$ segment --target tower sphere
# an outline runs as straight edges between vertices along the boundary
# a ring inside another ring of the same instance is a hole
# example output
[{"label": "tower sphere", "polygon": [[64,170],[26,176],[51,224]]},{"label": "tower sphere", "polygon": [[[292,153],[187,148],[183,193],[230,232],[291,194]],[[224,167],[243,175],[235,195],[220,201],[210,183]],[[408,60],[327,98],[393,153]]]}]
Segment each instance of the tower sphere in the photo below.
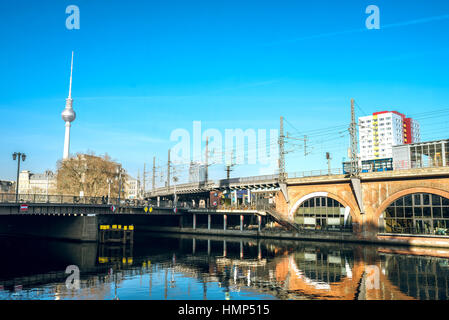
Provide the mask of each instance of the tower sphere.
[{"label": "tower sphere", "polygon": [[72,82],[73,66],[73,59],[74,53],[72,50],[71,68],[70,77],[69,94],[67,100],[66,98],[66,103],[65,108],[61,114],[62,118],[65,122],[65,136],[64,143],[63,160],[67,159],[69,158],[70,138],[70,132],[71,122],[75,120],[76,116],[76,115],[73,109],[73,101],[71,97]]},{"label": "tower sphere", "polygon": [[61,114],[62,118],[65,122],[70,122],[74,121],[76,117],[76,113],[74,111],[72,105],[71,107],[72,99],[67,99],[66,107]]}]

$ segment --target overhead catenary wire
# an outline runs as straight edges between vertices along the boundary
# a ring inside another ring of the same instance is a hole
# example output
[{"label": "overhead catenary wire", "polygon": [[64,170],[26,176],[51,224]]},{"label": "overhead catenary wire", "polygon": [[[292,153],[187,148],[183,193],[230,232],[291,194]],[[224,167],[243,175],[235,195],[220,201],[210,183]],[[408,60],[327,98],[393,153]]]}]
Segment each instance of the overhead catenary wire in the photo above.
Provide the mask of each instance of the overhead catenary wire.
[{"label": "overhead catenary wire", "polygon": [[[304,135],[307,135],[307,143],[311,155],[315,155],[319,153],[323,150],[328,151],[340,151],[344,154],[346,152],[345,148],[348,144],[346,140],[348,136],[347,128],[347,124],[309,130],[300,130],[288,120],[284,119],[287,126],[285,141],[286,145],[286,152],[289,158],[295,156],[302,152]],[[242,144],[238,144],[238,141],[231,146],[225,146],[221,149],[211,151],[211,166],[223,166],[226,158],[230,153],[235,152],[234,157],[243,154],[244,158],[258,156],[260,144],[256,136],[256,144],[252,144],[251,140],[245,137]],[[435,122],[431,120],[445,118],[449,115],[449,107],[444,109],[434,110],[411,114],[408,116],[420,122],[421,126],[431,122],[432,128],[425,130],[421,130],[421,138],[428,137],[436,138],[441,133],[449,132],[448,127],[449,121],[441,121]],[[272,137],[266,138],[264,147],[267,153],[278,146],[278,137]],[[172,164],[178,169],[186,171],[189,167],[189,163]],[[354,102],[358,111],[365,115],[365,111],[358,102]],[[357,124],[359,128],[373,128],[370,126]],[[158,165],[157,170],[162,171],[164,166]],[[187,172],[183,175],[188,176]]]}]

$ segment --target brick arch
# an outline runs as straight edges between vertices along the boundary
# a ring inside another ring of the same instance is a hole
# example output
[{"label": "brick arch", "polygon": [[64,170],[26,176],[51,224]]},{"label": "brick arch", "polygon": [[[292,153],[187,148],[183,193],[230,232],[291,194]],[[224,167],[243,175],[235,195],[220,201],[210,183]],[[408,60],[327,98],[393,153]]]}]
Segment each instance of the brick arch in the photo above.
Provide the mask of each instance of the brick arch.
[{"label": "brick arch", "polygon": [[351,218],[353,222],[357,221],[356,211],[354,210],[353,206],[348,203],[348,201],[346,201],[342,198],[330,192],[326,191],[321,191],[323,192],[315,192],[309,193],[305,195],[300,195],[294,198],[292,202],[294,205],[289,209],[288,214],[288,218],[293,220],[294,214],[302,203],[311,198],[318,197],[326,197],[331,198],[337,201],[342,204],[345,208],[349,207],[350,208],[350,212]]},{"label": "brick arch", "polygon": [[376,209],[374,217],[374,219],[379,219],[380,216],[391,203],[402,197],[410,194],[421,193],[426,193],[435,194],[446,198],[449,199],[449,192],[440,189],[427,187],[417,187],[413,188],[405,189],[395,193],[383,201],[380,207]]}]

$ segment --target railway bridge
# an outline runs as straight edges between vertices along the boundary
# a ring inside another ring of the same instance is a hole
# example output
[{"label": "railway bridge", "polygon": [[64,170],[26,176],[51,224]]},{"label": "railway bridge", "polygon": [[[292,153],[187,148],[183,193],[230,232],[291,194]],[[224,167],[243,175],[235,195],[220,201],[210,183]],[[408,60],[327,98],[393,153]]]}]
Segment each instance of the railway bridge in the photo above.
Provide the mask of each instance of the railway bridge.
[{"label": "railway bridge", "polygon": [[[262,176],[210,181],[200,184],[183,184],[153,190],[142,200],[131,203],[119,203],[115,200],[105,203],[103,199],[94,199],[60,196],[19,197],[17,202],[13,196],[0,195],[0,233],[31,228],[38,234],[56,232],[62,236],[66,233],[87,235],[83,239],[96,240],[99,224],[137,224],[136,230],[218,234],[236,234],[240,236],[269,237],[339,241],[365,241],[412,245],[449,247],[449,167],[437,167],[381,172],[363,173],[356,179],[340,172],[305,176],[289,174],[284,184],[280,183],[277,175]],[[53,222],[70,221],[75,222],[51,227]],[[59,220],[49,217],[66,217]]]},{"label": "railway bridge", "polygon": [[[213,203],[211,195],[228,191],[229,194],[238,190],[247,192],[247,202],[243,204],[249,207],[264,204],[273,204],[273,210],[266,210],[268,214],[272,214],[278,222],[285,221],[293,232],[315,233],[319,239],[327,232],[350,232],[355,239],[374,241],[386,241],[414,245],[449,246],[448,238],[449,234],[449,167],[441,167],[361,173],[359,178],[355,179],[342,172],[318,172],[314,175],[301,175],[289,174],[284,185],[280,184],[277,175],[214,181],[193,188],[193,184],[189,184],[157,189],[148,195],[149,199],[156,201],[156,199],[173,200],[178,191],[180,201],[190,201],[193,206],[202,198],[206,207],[220,207],[221,203]],[[236,202],[229,205],[231,207],[243,205]],[[258,198],[258,194],[266,195]],[[266,203],[267,197],[270,203]]]}]

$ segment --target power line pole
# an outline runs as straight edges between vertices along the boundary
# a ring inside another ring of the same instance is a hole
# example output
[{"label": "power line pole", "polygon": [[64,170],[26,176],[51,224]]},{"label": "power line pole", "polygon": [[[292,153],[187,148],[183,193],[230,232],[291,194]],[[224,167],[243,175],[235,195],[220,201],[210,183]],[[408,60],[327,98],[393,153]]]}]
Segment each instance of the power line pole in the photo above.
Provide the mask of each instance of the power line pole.
[{"label": "power line pole", "polygon": [[358,161],[357,150],[358,152],[357,131],[357,126],[355,118],[354,101],[354,99],[351,99],[351,123],[349,129],[351,140],[351,164],[350,173],[351,177],[359,177],[360,169],[359,171]]},{"label": "power line pole", "polygon": [[331,175],[331,160],[332,158],[330,153],[328,152],[326,152],[326,157],[328,164],[328,174]]},{"label": "power line pole", "polygon": [[231,158],[230,162],[226,167],[227,179],[228,181],[230,178],[230,172],[232,171],[232,167],[236,164],[233,163],[233,150],[231,153]]},{"label": "power line pole", "polygon": [[153,158],[153,165],[152,180],[152,190],[154,193],[155,187],[155,176],[156,172],[155,161],[155,155]]},{"label": "power line pole", "polygon": [[[358,162],[358,157],[357,150],[358,152],[357,129],[357,124],[355,119],[354,100],[355,99],[351,99],[351,123],[349,128],[351,140],[351,157],[350,178],[353,191],[361,214],[365,213],[363,200],[363,196],[361,184],[360,172],[360,168]],[[363,215],[362,217],[362,234],[364,234]]]},{"label": "power line pole", "polygon": [[285,167],[285,153],[286,153],[284,149],[285,143],[284,129],[283,122],[283,118],[281,115],[280,120],[280,124],[279,145],[279,179],[278,177],[279,182],[279,186],[282,193],[288,205],[289,201],[289,198],[287,189]]},{"label": "power line pole", "polygon": [[307,150],[307,139],[308,141],[307,135],[304,135],[304,156],[307,156],[308,155]]},{"label": "power line pole", "polygon": [[208,137],[206,137],[206,141],[205,158],[205,183],[207,183],[208,179],[208,140],[209,142]]},{"label": "power line pole", "polygon": [[176,185],[178,181],[178,178],[176,174],[177,174],[176,169],[173,165],[173,172],[172,170],[173,175],[173,179],[172,177],[174,183],[173,186],[174,184],[174,189],[173,202],[173,206],[176,207],[177,203],[177,202]]},{"label": "power line pole", "polygon": [[137,176],[137,191],[136,189],[137,197],[141,196],[140,195],[142,190],[141,191],[141,186],[142,180],[140,178],[140,169],[138,169]]},{"label": "power line pole", "polygon": [[285,176],[285,150],[284,152],[285,141],[283,121],[283,117],[281,115],[280,120],[280,124],[279,145],[279,182],[284,183],[286,179]]},{"label": "power line pole", "polygon": [[143,187],[142,185],[143,196],[145,196],[146,182],[146,165],[144,162],[143,175]]},{"label": "power line pole", "polygon": [[170,149],[168,150],[168,154],[167,171],[167,190],[169,190],[170,184],[170,165],[171,167],[170,158]]}]

